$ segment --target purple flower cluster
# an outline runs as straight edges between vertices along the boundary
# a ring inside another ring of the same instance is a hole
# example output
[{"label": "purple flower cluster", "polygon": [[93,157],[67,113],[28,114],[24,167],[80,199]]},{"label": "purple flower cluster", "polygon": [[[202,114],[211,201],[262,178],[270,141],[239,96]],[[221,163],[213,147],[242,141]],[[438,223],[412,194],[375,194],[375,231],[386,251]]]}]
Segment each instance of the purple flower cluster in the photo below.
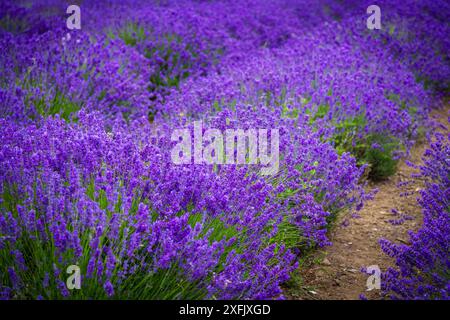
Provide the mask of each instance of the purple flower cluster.
[{"label": "purple flower cluster", "polygon": [[[212,299],[264,299],[283,298],[281,286],[297,267],[296,258],[313,247],[328,245],[327,229],[340,210],[359,210],[370,195],[364,192],[363,175],[387,149],[390,157],[397,157],[411,146],[436,96],[418,80],[438,90],[448,75],[448,41],[442,39],[449,28],[440,12],[445,5],[432,0],[408,9],[424,18],[418,25],[402,16],[404,4],[383,4],[390,10],[385,22],[395,29],[372,34],[365,27],[365,8],[359,2],[278,0],[274,1],[103,1],[82,3],[82,30],[67,30],[65,7],[60,1],[35,1],[31,6],[20,1],[2,1],[0,9],[0,187],[0,298],[54,299],[59,298]],[[278,129],[280,133],[280,171],[274,176],[260,176],[257,165],[173,165],[170,152],[176,143],[170,139],[174,129],[191,128],[195,120],[202,120],[206,127],[221,129]],[[78,265],[82,273],[81,290],[69,291],[65,283],[67,266]],[[428,44],[436,48],[436,54],[429,53]]]},{"label": "purple flower cluster", "polygon": [[450,210],[450,181],[449,177],[450,167],[450,150],[449,137],[437,132],[429,149],[424,153],[424,165],[420,166],[421,178],[426,179],[426,188],[421,191],[421,196],[418,200],[423,212],[423,226],[416,232],[410,232],[410,245],[396,245],[382,238],[380,242],[384,252],[395,259],[397,268],[390,268],[383,274],[382,288],[386,296],[396,299],[450,299],[450,278],[449,274],[450,266]]},{"label": "purple flower cluster", "polygon": [[[1,151],[2,206],[0,247],[4,254],[23,247],[26,241],[40,241],[44,251],[50,246],[60,268],[74,263],[81,267],[86,278],[103,284],[108,296],[112,291],[112,281],[119,283],[136,272],[156,273],[177,266],[179,275],[193,281],[202,281],[202,287],[211,296],[222,298],[266,298],[279,296],[279,282],[285,281],[289,273],[295,266],[293,262],[294,256],[277,244],[270,244],[270,240],[277,232],[276,227],[282,217],[282,205],[271,199],[274,192],[273,187],[245,170],[229,169],[217,174],[204,167],[180,167],[170,164],[170,155],[165,150],[170,143],[167,137],[159,136],[160,141],[152,145],[144,134],[138,138],[124,126],[118,124],[109,132],[100,117],[82,112],[76,124],[68,124],[63,120],[49,118],[38,125],[23,126],[2,119],[1,134],[3,143]],[[26,264],[16,255],[10,257],[10,282],[13,287],[24,289],[28,285],[14,273],[15,268],[37,268],[33,255]],[[59,281],[59,272],[54,274],[54,281]],[[148,125],[143,133],[152,130]],[[67,289],[63,285],[61,295]]]}]

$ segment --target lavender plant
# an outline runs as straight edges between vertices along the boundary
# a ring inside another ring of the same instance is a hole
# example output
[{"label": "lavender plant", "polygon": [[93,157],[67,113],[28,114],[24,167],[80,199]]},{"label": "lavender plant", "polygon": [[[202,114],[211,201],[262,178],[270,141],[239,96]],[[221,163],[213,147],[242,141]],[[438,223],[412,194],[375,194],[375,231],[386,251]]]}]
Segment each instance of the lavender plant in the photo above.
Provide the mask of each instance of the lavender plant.
[{"label": "lavender plant", "polygon": [[409,232],[411,245],[397,245],[384,239],[380,240],[381,245],[384,252],[395,259],[397,267],[388,269],[383,275],[382,289],[386,296],[396,299],[417,299],[421,300],[436,299],[448,300],[450,296],[450,276],[449,272],[450,264],[449,253],[450,237],[449,220],[450,208],[448,199],[450,191],[449,170],[449,161],[450,149],[448,137],[438,132],[434,140],[424,155],[424,165],[420,166],[420,178],[426,179],[426,187],[421,192],[418,201],[423,211],[423,226],[416,232]]}]

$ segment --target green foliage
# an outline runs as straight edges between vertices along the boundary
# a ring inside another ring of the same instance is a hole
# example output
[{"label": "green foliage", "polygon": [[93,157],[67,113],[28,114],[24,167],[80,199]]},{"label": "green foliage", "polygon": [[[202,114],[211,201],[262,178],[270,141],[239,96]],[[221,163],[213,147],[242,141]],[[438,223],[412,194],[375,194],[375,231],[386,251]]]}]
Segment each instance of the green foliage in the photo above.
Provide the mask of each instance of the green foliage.
[{"label": "green foliage", "polygon": [[330,108],[329,105],[325,104],[322,104],[318,106],[316,113],[312,116],[310,120],[310,124],[314,123],[317,119],[321,119],[325,117],[325,115],[329,112]]},{"label": "green foliage", "polygon": [[[348,118],[338,122],[334,122],[335,133],[330,140],[339,155],[349,151],[356,159],[359,165],[368,164],[370,168],[369,178],[375,181],[384,179],[395,173],[397,161],[394,158],[394,152],[400,149],[400,144],[397,139],[387,134],[369,134],[364,132],[367,125],[367,121],[363,113],[354,117]],[[328,105],[319,105],[315,113],[311,110],[307,110],[307,113],[311,114],[310,123],[313,126],[317,120],[325,117],[330,110]],[[391,96],[392,99],[398,99],[398,102],[406,109],[407,103],[399,100],[399,96]],[[412,106],[408,111],[414,112]]]},{"label": "green foliage", "polygon": [[161,300],[200,300],[205,298],[208,291],[197,283],[192,281],[188,281],[180,272],[176,266],[173,266],[167,270],[161,270],[155,273],[136,273],[129,277],[120,285],[114,298],[116,299]]},{"label": "green foliage", "polygon": [[355,117],[345,119],[345,120],[335,124],[336,132],[332,138],[332,142],[335,148],[340,155],[345,152],[349,152],[353,154],[361,164],[364,163],[364,153],[367,148],[367,144],[362,141],[357,141],[361,139],[357,135],[361,133],[366,125],[366,120],[363,114]]},{"label": "green foliage", "polygon": [[14,34],[18,34],[28,30],[29,26],[29,22],[24,19],[23,19],[16,17],[11,17],[10,14],[5,14],[0,20],[0,29],[2,29],[7,32],[10,32]]},{"label": "green foliage", "polygon": [[53,116],[57,114],[67,121],[72,119],[71,115],[77,112],[81,108],[78,104],[71,101],[63,94],[59,91],[56,92],[52,100],[51,98],[49,105],[45,102],[46,98],[44,97],[33,101],[34,106],[38,113],[43,116]]},{"label": "green foliage", "polygon": [[[154,90],[165,87],[178,87],[181,81],[189,76],[192,65],[192,61],[182,57],[182,52],[187,52],[194,58],[198,56],[193,46],[188,43],[184,43],[182,38],[176,34],[168,33],[157,39],[157,44],[151,47],[145,47],[144,56],[151,60],[155,60],[154,70],[149,80],[151,84],[150,90]],[[125,44],[133,47],[152,37],[151,33],[147,33],[144,27],[134,22],[130,22],[124,27],[115,32],[110,30],[107,35],[112,39],[119,38],[123,40]],[[153,58],[158,57],[158,59]]]},{"label": "green foliage", "polygon": [[283,244],[287,249],[298,248],[302,245],[301,244],[305,242],[306,238],[302,237],[301,232],[296,225],[289,221],[287,216],[278,226],[278,231],[274,237],[270,239],[270,243]]},{"label": "green foliage", "polygon": [[183,43],[183,39],[179,36],[174,34],[166,34],[164,38],[160,41],[158,45],[154,47],[146,49],[145,56],[150,59],[156,56],[162,59],[157,63],[155,72],[151,76],[150,81],[156,88],[165,87],[179,87],[180,81],[187,78],[190,74],[190,70],[193,62],[188,58],[182,58],[181,54],[183,51],[188,52],[193,59],[198,55],[192,45],[188,43],[187,44]]},{"label": "green foliage", "polygon": [[210,243],[224,239],[230,240],[233,237],[239,237],[243,235],[233,226],[229,226],[218,217],[213,218],[211,217],[206,217],[202,214],[191,214],[189,217],[189,224],[193,227],[198,223],[203,222],[203,229],[201,235],[201,237],[205,236],[208,232]]},{"label": "green foliage", "polygon": [[333,136],[332,141],[338,153],[341,154],[345,152],[349,152],[354,155],[360,165],[364,164],[368,164],[370,168],[369,178],[375,181],[385,179],[395,173],[396,167],[398,161],[394,159],[394,152],[400,148],[400,143],[392,136],[380,134],[369,134],[361,135],[366,124],[366,120],[363,114],[352,118],[350,118],[336,124],[337,133]]},{"label": "green foliage", "polygon": [[[23,89],[28,92],[24,98],[24,103],[27,108],[34,111],[30,114],[30,118],[34,119],[37,116],[41,116],[45,117],[57,115],[57,114],[66,121],[77,121],[77,117],[73,115],[82,108],[82,102],[81,104],[70,99],[62,90],[57,87],[47,88],[43,89],[44,85],[40,76],[33,76],[31,73],[31,69],[30,67],[22,79],[16,79],[17,86],[19,86]],[[48,92],[46,95],[33,95],[33,89],[39,89],[40,92]]]},{"label": "green foliage", "polygon": [[438,93],[440,93],[448,97],[450,94],[450,80],[444,81],[438,81],[434,80],[429,77],[422,75],[416,75],[416,82],[422,84],[425,89],[428,90]]},{"label": "green foliage", "polygon": [[387,136],[379,135],[373,135],[369,137],[368,142],[371,144],[378,144],[380,147],[377,148],[371,147],[366,150],[365,159],[370,165],[371,169],[369,173],[369,178],[375,181],[385,179],[394,174],[396,170],[397,162],[398,162],[394,157],[394,151],[398,150],[399,145],[396,141],[391,138]]},{"label": "green foliage", "polygon": [[[126,45],[132,46],[136,46],[138,42],[144,41],[147,37],[144,28],[135,23],[128,23],[126,26],[118,31],[118,37],[123,40]],[[109,31],[108,36],[113,39],[117,36],[111,31]]]},{"label": "green foliage", "polygon": [[399,94],[393,93],[388,93],[390,94],[386,94],[386,98],[394,102],[403,110],[407,110],[408,112],[411,116],[415,116],[418,110],[418,109],[414,104],[412,101],[409,101],[405,99],[402,99]]}]

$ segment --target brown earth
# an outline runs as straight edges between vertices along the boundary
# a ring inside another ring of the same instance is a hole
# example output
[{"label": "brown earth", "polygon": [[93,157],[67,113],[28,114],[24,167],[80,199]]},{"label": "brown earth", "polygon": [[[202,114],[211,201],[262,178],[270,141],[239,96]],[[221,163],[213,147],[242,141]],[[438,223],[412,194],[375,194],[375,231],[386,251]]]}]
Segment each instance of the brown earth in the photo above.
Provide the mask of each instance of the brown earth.
[{"label": "brown earth", "polygon": [[[411,179],[411,174],[418,171],[407,165],[404,160],[400,160],[396,174],[385,181],[369,184],[368,189],[379,188],[373,200],[367,202],[362,210],[358,213],[358,217],[354,217],[349,214],[339,217],[329,236],[333,245],[317,252],[299,267],[299,275],[295,289],[288,289],[287,295],[289,299],[329,299],[336,300],[359,299],[359,295],[363,294],[369,299],[381,299],[380,290],[367,291],[366,283],[369,276],[359,270],[363,267],[378,265],[382,272],[390,266],[395,266],[394,261],[383,253],[378,242],[381,237],[397,243],[408,243],[408,230],[416,230],[421,226],[422,217],[420,208],[416,200],[419,192],[423,186],[423,182],[416,179]],[[416,164],[422,164],[421,158],[427,146],[425,139],[416,144],[412,149],[408,160]],[[448,128],[447,121],[449,107],[433,112],[433,117]],[[399,225],[394,225],[388,220],[396,220],[406,215],[410,218]],[[409,181],[405,186],[399,187],[398,183]],[[395,209],[399,212],[395,215],[390,209]],[[400,196],[404,192],[408,192],[408,196]]]}]

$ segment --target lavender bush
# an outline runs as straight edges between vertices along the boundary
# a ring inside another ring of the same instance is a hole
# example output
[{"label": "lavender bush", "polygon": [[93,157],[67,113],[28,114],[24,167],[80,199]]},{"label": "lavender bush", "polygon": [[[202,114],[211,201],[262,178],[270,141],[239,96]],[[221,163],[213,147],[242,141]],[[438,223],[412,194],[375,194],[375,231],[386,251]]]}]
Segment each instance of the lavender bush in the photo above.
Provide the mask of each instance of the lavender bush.
[{"label": "lavender bush", "polygon": [[426,187],[421,192],[421,196],[419,200],[423,213],[423,226],[416,232],[410,232],[410,245],[396,245],[384,239],[380,241],[384,252],[395,259],[397,268],[391,268],[383,274],[382,288],[385,295],[395,299],[450,299],[450,276],[449,272],[450,264],[449,254],[450,248],[450,227],[449,222],[450,206],[449,201],[450,197],[449,162],[450,151],[449,138],[439,132],[424,155],[424,165],[420,166],[420,177],[426,180]]}]

